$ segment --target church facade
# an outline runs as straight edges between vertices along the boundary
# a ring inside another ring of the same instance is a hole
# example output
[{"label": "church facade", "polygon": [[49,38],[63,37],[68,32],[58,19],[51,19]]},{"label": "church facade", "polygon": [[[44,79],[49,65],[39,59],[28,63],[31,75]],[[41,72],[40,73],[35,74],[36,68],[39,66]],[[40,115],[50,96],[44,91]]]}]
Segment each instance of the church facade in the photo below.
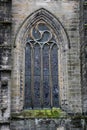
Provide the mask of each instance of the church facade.
[{"label": "church facade", "polygon": [[[18,0],[0,0],[0,130],[8,130],[33,129],[38,129],[42,130],[43,128],[40,127],[36,128],[34,127],[30,128],[28,124],[34,126],[35,121],[37,125],[38,124],[36,119],[31,120],[29,119],[25,121],[25,118],[14,120],[12,117],[13,114],[17,114],[25,110],[36,109],[46,109],[59,108],[65,112],[70,115],[82,115],[86,116],[87,111],[86,76],[86,60],[87,56],[86,52],[87,48],[86,42],[87,30],[86,20],[87,6],[87,1],[73,0]],[[70,119],[64,119],[64,123],[60,123],[56,126],[51,129],[51,125],[54,126],[54,120],[50,121],[50,126],[49,130],[57,129],[66,130],[66,129],[73,130],[78,130],[86,128],[86,122],[85,118],[80,117],[74,124],[70,123]],[[55,119],[55,122],[61,122],[60,119]],[[74,126],[76,122],[78,125]]]}]

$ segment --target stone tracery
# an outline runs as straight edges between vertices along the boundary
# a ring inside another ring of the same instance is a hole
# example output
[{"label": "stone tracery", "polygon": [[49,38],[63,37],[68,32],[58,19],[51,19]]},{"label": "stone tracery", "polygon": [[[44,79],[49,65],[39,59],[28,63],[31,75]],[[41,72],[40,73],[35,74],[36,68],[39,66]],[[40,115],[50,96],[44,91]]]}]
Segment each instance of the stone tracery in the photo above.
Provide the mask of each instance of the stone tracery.
[{"label": "stone tracery", "polygon": [[[65,93],[65,92],[67,93],[68,78],[67,72],[67,50],[69,46],[69,40],[66,32],[60,21],[55,18],[51,13],[46,10],[42,8],[36,11],[28,17],[26,19],[21,26],[17,33],[15,41],[14,50],[14,63],[13,77],[16,77],[13,82],[17,82],[18,84],[16,85],[18,92],[17,90],[17,95],[19,96],[15,96],[21,99],[16,102],[17,104],[14,106],[17,108],[11,108],[14,109],[19,108],[19,107],[16,107],[16,105],[21,104],[20,106],[20,109],[21,111],[24,107],[25,102],[24,99],[25,81],[26,83],[25,77],[26,69],[24,69],[26,64],[25,65],[26,57],[26,55],[27,46],[29,50],[29,48],[32,48],[30,54],[32,59],[34,58],[34,54],[35,48],[38,48],[41,54],[43,54],[45,48],[49,48],[48,51],[50,51],[48,58],[53,57],[52,55],[51,57],[51,50],[52,52],[53,48],[57,48],[58,49],[56,54],[58,55],[57,57],[58,63],[56,64],[60,64],[58,66],[58,72],[55,79],[57,79],[60,81],[56,84],[62,87],[60,89],[61,92],[60,93]],[[30,103],[31,105],[29,106],[35,107],[32,105],[34,101],[34,78],[34,61],[35,60],[31,60],[32,67],[33,69],[31,70],[30,70],[32,74],[31,75],[28,72],[28,78],[30,78],[30,76],[32,80],[28,81],[31,86],[33,86],[31,91],[33,92],[32,97]],[[48,106],[51,107],[56,103],[54,102],[53,104],[53,98],[52,89],[51,89],[48,97],[51,97],[51,100]],[[50,83],[51,88],[52,88],[52,85],[51,78],[54,78],[49,75],[51,75],[51,71],[48,69],[49,71],[48,78],[47,76],[47,81],[50,80],[49,85]],[[67,94],[63,94],[66,96],[60,96],[60,104],[62,104],[63,99],[67,101]],[[44,71],[40,73],[43,75],[43,77],[38,77],[37,82],[42,78],[41,80],[44,79],[44,75]],[[41,98],[40,104],[40,107],[45,107],[41,104],[43,104],[44,100]],[[56,91],[56,87],[54,87],[54,96],[56,95],[55,92],[59,93],[59,92],[59,91]],[[49,59],[50,63],[48,63],[48,68],[52,68],[51,67],[51,61]],[[38,95],[40,98],[42,94],[41,90],[41,88],[40,90],[40,94]],[[43,86],[43,82],[41,82],[39,86]],[[63,58],[65,62],[64,67],[63,66]],[[64,76],[67,80],[63,80]],[[63,71],[65,71],[65,73],[63,76]],[[41,65],[43,61],[40,61]],[[41,39],[42,35],[44,37]],[[37,62],[37,57],[35,59]],[[52,62],[55,62],[54,59]],[[16,60],[16,56],[17,54],[17,58]],[[55,55],[54,52],[53,55]],[[42,59],[41,57],[40,60]],[[39,48],[40,46],[40,50]],[[46,57],[45,59],[47,59]],[[60,65],[61,63],[61,67]],[[42,68],[41,70],[43,70]],[[41,76],[40,74],[39,76]],[[58,104],[57,106],[59,106]],[[49,47],[46,47],[47,46]],[[45,54],[44,55],[45,57]],[[47,57],[47,54],[46,55]],[[46,79],[45,80],[46,82]]]}]

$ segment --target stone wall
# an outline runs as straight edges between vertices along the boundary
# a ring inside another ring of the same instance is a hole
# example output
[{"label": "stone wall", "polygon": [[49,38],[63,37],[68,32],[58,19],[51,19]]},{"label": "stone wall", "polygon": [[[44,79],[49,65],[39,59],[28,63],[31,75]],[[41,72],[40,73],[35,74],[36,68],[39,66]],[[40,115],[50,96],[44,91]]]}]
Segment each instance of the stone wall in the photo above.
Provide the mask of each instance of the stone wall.
[{"label": "stone wall", "polygon": [[75,120],[75,121],[68,119],[34,119],[36,120],[32,119],[33,120],[30,119],[28,120],[24,120],[26,121],[20,120],[22,121],[12,121],[11,126],[11,130],[15,130],[13,129],[18,130],[24,129],[23,130],[27,129],[27,130],[31,129],[38,130],[84,130],[84,129],[81,123],[82,123],[81,120]]},{"label": "stone wall", "polygon": [[[12,37],[15,48],[13,50],[13,70],[12,75],[13,75],[12,95],[11,100],[12,98],[12,107],[11,105],[12,111],[18,111],[23,108],[23,97],[19,97],[23,94],[20,93],[20,67],[19,63],[23,64],[22,61],[18,61],[24,58],[23,54],[23,50],[22,43],[23,41],[21,37],[23,34],[21,33],[25,30],[26,26],[26,24],[25,26],[27,20],[31,14],[40,9],[43,8],[48,11],[61,22],[68,37],[68,43],[66,44],[69,44],[70,48],[67,49],[66,53],[61,51],[60,53],[61,57],[60,68],[61,71],[59,75],[60,87],[60,96],[61,102],[60,100],[61,107],[65,110],[73,113],[76,112],[80,113],[82,112],[81,103],[81,80],[80,69],[81,71],[80,64],[80,42],[79,25],[80,19],[79,21],[80,13],[80,1],[75,1],[77,0],[71,1],[73,0],[67,1],[69,0],[61,1],[62,0],[55,1],[51,0],[47,1],[38,0],[40,1],[35,0],[29,1],[27,0],[22,2],[14,0],[12,3],[12,16],[13,20],[12,31]],[[24,78],[23,73],[25,72],[22,72],[22,86],[24,90]],[[19,41],[15,40],[19,37],[17,37],[19,34],[20,34],[19,40],[20,38],[21,40]],[[20,107],[19,109],[19,104],[21,104]],[[24,68],[24,66],[21,67]],[[16,38],[15,36],[16,34]]]},{"label": "stone wall", "polygon": [[10,124],[9,123],[5,123],[1,124],[0,122],[0,130],[87,130],[87,121],[84,119],[77,119],[73,120],[69,118],[70,119],[30,119],[20,120],[22,119],[18,120],[16,119],[12,120]]},{"label": "stone wall", "polygon": [[82,21],[80,22],[82,22],[81,33],[81,62],[82,60],[81,64],[82,68],[81,72],[82,76],[82,101],[83,105],[82,103],[83,109],[83,111],[86,115],[87,111],[87,1],[85,0],[84,0],[82,5],[83,5],[81,9],[82,9],[82,11],[81,15],[82,13],[81,17]]},{"label": "stone wall", "polygon": [[3,121],[8,120],[9,117],[10,119],[10,111],[11,109],[10,110],[11,98],[10,100],[11,94],[11,69],[12,65],[11,60],[11,44],[12,46],[11,39],[11,1],[5,0],[7,1],[0,1],[0,121],[5,120]]},{"label": "stone wall", "polygon": [[[60,30],[58,30],[62,33],[63,43],[60,47],[60,54],[59,59],[60,57],[59,71],[60,93],[60,107],[65,111],[68,113],[73,113],[74,115],[77,113],[81,113],[82,111],[82,104],[83,106],[83,112],[87,112],[86,87],[86,62],[85,62],[87,57],[84,53],[85,50],[86,52],[86,46],[80,46],[80,42],[81,44],[85,43],[81,40],[84,38],[81,34],[83,32],[83,26],[79,27],[80,22],[81,22],[81,26],[83,21],[80,21],[80,15],[83,20],[83,13],[80,14],[80,6],[82,9],[82,7],[79,0],[24,0],[13,0],[12,3],[8,0],[3,0],[5,1],[0,1],[0,37],[0,130],[12,130],[29,129],[52,130],[82,130],[87,129],[86,122],[87,121],[82,118],[80,121],[79,119],[75,120],[74,121],[69,118],[65,119],[58,119],[53,120],[47,119],[45,120],[41,119],[37,119],[27,120],[25,119],[17,121],[11,119],[11,113],[15,112],[19,113],[22,109],[23,111],[24,99],[24,69],[25,71],[24,64],[24,46],[23,35],[29,21],[29,25],[31,24],[31,20],[32,16],[35,16],[35,12],[39,11],[42,12],[43,17],[49,12],[48,16],[52,16],[52,21],[54,21],[58,20],[58,24],[60,28]],[[83,96],[82,98],[81,91],[81,86],[82,85],[83,92]],[[82,57],[80,54],[80,47],[82,47],[81,51]],[[80,55],[82,59],[82,62],[80,61]],[[12,22],[11,19],[11,14],[12,16]],[[81,81],[81,76],[82,76],[82,80]],[[81,66],[82,64],[82,68],[81,70]],[[82,28],[82,32],[81,31]],[[86,35],[85,38],[86,39]],[[86,40],[85,41],[86,44]],[[82,75],[81,74],[82,71]]]}]

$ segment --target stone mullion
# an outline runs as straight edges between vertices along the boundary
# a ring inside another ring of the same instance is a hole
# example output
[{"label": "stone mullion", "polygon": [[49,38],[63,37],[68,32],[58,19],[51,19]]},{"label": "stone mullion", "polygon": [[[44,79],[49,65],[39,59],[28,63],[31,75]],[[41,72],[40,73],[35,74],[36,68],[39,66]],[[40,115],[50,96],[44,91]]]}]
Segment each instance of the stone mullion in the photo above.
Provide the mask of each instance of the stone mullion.
[{"label": "stone mullion", "polygon": [[31,54],[31,105],[33,109],[34,106],[34,49],[32,45]]},{"label": "stone mullion", "polygon": [[41,107],[43,107],[43,49],[42,51],[43,48],[41,46],[41,75],[40,88],[40,95],[41,103]]},{"label": "stone mullion", "polygon": [[52,108],[53,104],[53,96],[52,92],[53,86],[52,80],[52,76],[51,63],[51,48],[50,46],[49,53],[49,78],[50,90],[50,105]]}]

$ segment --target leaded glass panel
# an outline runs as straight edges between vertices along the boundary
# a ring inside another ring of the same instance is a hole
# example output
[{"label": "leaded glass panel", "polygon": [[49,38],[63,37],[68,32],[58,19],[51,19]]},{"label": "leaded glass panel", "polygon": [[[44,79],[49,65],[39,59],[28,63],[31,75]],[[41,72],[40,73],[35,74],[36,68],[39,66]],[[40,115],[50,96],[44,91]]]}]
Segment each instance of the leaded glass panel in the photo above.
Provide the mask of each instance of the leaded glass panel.
[{"label": "leaded glass panel", "polygon": [[40,46],[39,45],[35,45],[34,52],[34,75],[36,76],[40,76],[41,63],[40,60],[41,55],[40,54]]},{"label": "leaded glass panel", "polygon": [[34,79],[34,108],[40,108],[40,76],[36,76],[35,74]]},{"label": "leaded glass panel", "polygon": [[43,21],[40,21],[38,22],[32,26],[26,39],[27,42],[25,52],[25,108],[39,108],[43,107],[45,108],[54,107],[58,107],[59,105],[59,95],[58,76],[58,53],[57,42],[54,34],[52,29],[48,24]]},{"label": "leaded glass panel", "polygon": [[54,44],[51,50],[51,63],[52,75],[58,75],[58,51],[56,43],[55,46]]},{"label": "leaded glass panel", "polygon": [[53,96],[53,105],[54,107],[58,107],[59,103],[58,105],[58,90],[59,92],[58,87],[58,51],[56,43],[55,45],[53,45],[51,52],[51,64],[52,78],[52,82],[53,88],[52,86],[53,90],[52,89]]},{"label": "leaded glass panel", "polygon": [[43,107],[45,108],[49,108],[50,106],[50,91],[49,80],[49,76],[44,75],[43,84]]},{"label": "leaded glass panel", "polygon": [[44,30],[49,31],[50,31],[49,26],[48,28],[46,24],[42,22],[43,23],[40,23],[37,25],[39,30],[42,31],[46,31]]},{"label": "leaded glass panel", "polygon": [[32,107],[32,102],[31,97],[32,93],[31,88],[31,76],[26,76],[25,79],[25,108],[27,109]]},{"label": "leaded glass panel", "polygon": [[48,77],[49,73],[49,46],[47,45],[45,45],[43,49],[43,73],[45,77],[47,75]]},{"label": "leaded glass panel", "polygon": [[31,75],[31,49],[30,44],[28,44],[26,45],[25,58],[25,76],[27,76]]},{"label": "leaded glass panel", "polygon": [[59,106],[59,102],[57,101],[59,101],[58,97],[59,98],[58,92],[59,94],[58,83],[58,76],[52,75],[53,88],[52,93],[53,91],[53,105],[54,107],[58,107]]}]

